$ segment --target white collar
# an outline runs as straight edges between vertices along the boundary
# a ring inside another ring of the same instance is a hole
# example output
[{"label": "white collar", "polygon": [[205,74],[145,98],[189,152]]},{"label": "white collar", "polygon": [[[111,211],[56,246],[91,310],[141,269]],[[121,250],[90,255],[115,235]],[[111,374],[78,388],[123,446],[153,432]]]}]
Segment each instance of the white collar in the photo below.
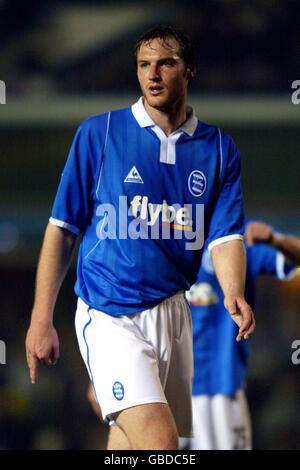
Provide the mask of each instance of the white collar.
[{"label": "white collar", "polygon": [[[144,106],[143,101],[143,97],[140,98],[136,103],[131,106],[132,112],[139,125],[143,128],[146,127],[151,127],[156,126],[158,127],[156,123],[152,119],[147,112]],[[194,113],[193,109],[189,106],[187,106],[187,112],[190,116],[176,131],[180,130],[186,133],[191,137],[194,133],[198,124],[198,120]]]}]

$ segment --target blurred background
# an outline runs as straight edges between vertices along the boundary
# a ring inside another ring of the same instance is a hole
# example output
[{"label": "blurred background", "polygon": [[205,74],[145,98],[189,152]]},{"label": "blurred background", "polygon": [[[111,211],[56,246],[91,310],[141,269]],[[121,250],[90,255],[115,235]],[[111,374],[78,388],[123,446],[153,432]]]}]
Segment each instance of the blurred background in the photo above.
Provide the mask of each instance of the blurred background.
[{"label": "blurred background", "polygon": [[[300,55],[299,2],[284,0],[208,0],[183,2],[174,0],[148,1],[41,1],[0,0],[1,79],[6,85],[6,104],[0,105],[0,291],[1,305],[0,338],[6,345],[6,365],[0,365],[0,449],[105,449],[107,430],[94,416],[86,399],[88,377],[78,350],[74,327],[76,300],[73,290],[75,279],[75,258],[61,290],[56,309],[55,322],[61,341],[61,358],[54,368],[41,367],[39,385],[31,386],[25,358],[24,342],[34,295],[34,278],[39,251],[62,169],[77,126],[89,116],[132,104],[140,97],[132,53],[135,39],[147,29],[159,23],[171,24],[187,31],[195,43],[198,56],[198,73],[191,86],[189,99],[199,119],[220,126],[233,137],[242,154],[242,184],[247,215],[265,220],[285,232],[300,235],[300,106],[292,103],[292,81],[300,79],[299,62]],[[300,449],[299,365],[291,363],[292,342],[300,337],[300,274],[294,280],[283,283],[265,276],[258,280],[256,313],[257,329],[252,339],[247,391],[252,415],[255,449]]]}]

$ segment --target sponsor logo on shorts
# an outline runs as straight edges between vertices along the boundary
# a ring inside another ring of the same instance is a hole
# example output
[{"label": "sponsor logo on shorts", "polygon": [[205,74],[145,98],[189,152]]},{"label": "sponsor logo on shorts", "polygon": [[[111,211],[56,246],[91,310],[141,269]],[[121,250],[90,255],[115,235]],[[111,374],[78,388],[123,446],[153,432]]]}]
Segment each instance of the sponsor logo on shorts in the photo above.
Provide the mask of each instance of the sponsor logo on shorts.
[{"label": "sponsor logo on shorts", "polygon": [[193,171],[192,171],[188,179],[188,187],[190,192],[193,196],[198,197],[203,195],[206,189],[206,178],[204,174],[204,173],[199,170],[195,170]]},{"label": "sponsor logo on shorts", "polygon": [[124,389],[123,384],[117,381],[113,385],[113,394],[116,399],[120,401],[121,400],[124,398]]}]

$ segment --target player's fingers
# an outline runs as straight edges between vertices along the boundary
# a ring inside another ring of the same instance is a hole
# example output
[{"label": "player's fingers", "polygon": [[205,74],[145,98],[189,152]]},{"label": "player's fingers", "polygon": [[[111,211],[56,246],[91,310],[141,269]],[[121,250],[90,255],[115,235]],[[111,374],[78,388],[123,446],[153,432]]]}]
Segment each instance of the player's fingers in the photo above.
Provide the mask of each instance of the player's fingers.
[{"label": "player's fingers", "polygon": [[239,331],[235,341],[241,341],[243,338],[248,339],[254,331],[255,326],[254,315],[251,308],[244,299],[233,297],[227,297],[224,301],[225,308],[227,309],[230,314],[232,318],[239,327]]},{"label": "player's fingers", "polygon": [[40,359],[40,362],[45,365],[49,366],[53,364],[52,360],[50,356]]},{"label": "player's fingers", "polygon": [[28,365],[29,365],[31,383],[34,384],[37,382],[38,376],[38,365],[39,361],[38,361],[37,357],[31,355]]},{"label": "player's fingers", "polygon": [[56,361],[55,356],[56,358],[56,355],[54,349],[52,347],[50,351],[40,351],[38,355],[38,358],[39,362],[47,366],[54,365]]},{"label": "player's fingers", "polygon": [[235,298],[226,298],[224,303],[226,308],[230,314],[232,318],[239,327],[241,326],[242,321],[238,307],[236,303]]},{"label": "player's fingers", "polygon": [[253,312],[249,305],[245,303],[241,307],[240,306],[242,315],[241,314],[242,320],[242,322],[240,326],[238,335],[236,339],[239,341],[243,338],[248,339],[251,335],[253,332],[255,328],[255,321]]},{"label": "player's fingers", "polygon": [[26,358],[27,364],[30,370],[30,368],[32,363],[33,355],[33,354],[30,349],[26,344]]},{"label": "player's fingers", "polygon": [[251,246],[257,243],[261,239],[262,235],[262,225],[256,222],[251,222],[253,223],[248,224],[246,229],[245,236],[245,240],[249,246]]},{"label": "player's fingers", "polygon": [[245,339],[248,339],[253,333],[255,329],[255,320],[253,316],[252,321],[248,329],[243,335]]},{"label": "player's fingers", "polygon": [[28,367],[29,367],[30,362],[31,360],[31,356],[27,347],[26,348],[26,359]]},{"label": "player's fingers", "polygon": [[244,237],[245,240],[248,245],[251,246],[254,244],[254,240],[253,233],[250,227],[248,230],[246,230]]},{"label": "player's fingers", "polygon": [[59,346],[57,345],[53,347],[50,354],[50,365],[55,365],[59,357]]}]

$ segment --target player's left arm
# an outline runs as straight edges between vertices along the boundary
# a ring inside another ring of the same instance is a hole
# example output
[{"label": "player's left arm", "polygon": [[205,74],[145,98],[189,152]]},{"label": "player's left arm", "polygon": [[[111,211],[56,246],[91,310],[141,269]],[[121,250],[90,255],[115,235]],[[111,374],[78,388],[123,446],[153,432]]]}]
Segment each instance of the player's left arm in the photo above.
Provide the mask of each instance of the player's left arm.
[{"label": "player's left arm", "polygon": [[236,340],[248,339],[255,329],[255,321],[253,312],[251,308],[245,300],[244,295],[246,271],[246,254],[244,245],[242,241],[238,239],[215,245],[211,250],[211,254],[215,272],[221,287],[224,294],[224,305],[230,314],[232,318],[239,327],[239,331]]},{"label": "player's left arm", "polygon": [[287,260],[288,261],[294,264],[300,264],[300,239],[293,235],[287,235],[275,232],[273,228],[269,225],[259,221],[253,221],[255,222],[250,222],[247,226],[245,234],[245,239],[248,245],[251,246],[257,243],[265,243],[273,247],[284,254]]}]

